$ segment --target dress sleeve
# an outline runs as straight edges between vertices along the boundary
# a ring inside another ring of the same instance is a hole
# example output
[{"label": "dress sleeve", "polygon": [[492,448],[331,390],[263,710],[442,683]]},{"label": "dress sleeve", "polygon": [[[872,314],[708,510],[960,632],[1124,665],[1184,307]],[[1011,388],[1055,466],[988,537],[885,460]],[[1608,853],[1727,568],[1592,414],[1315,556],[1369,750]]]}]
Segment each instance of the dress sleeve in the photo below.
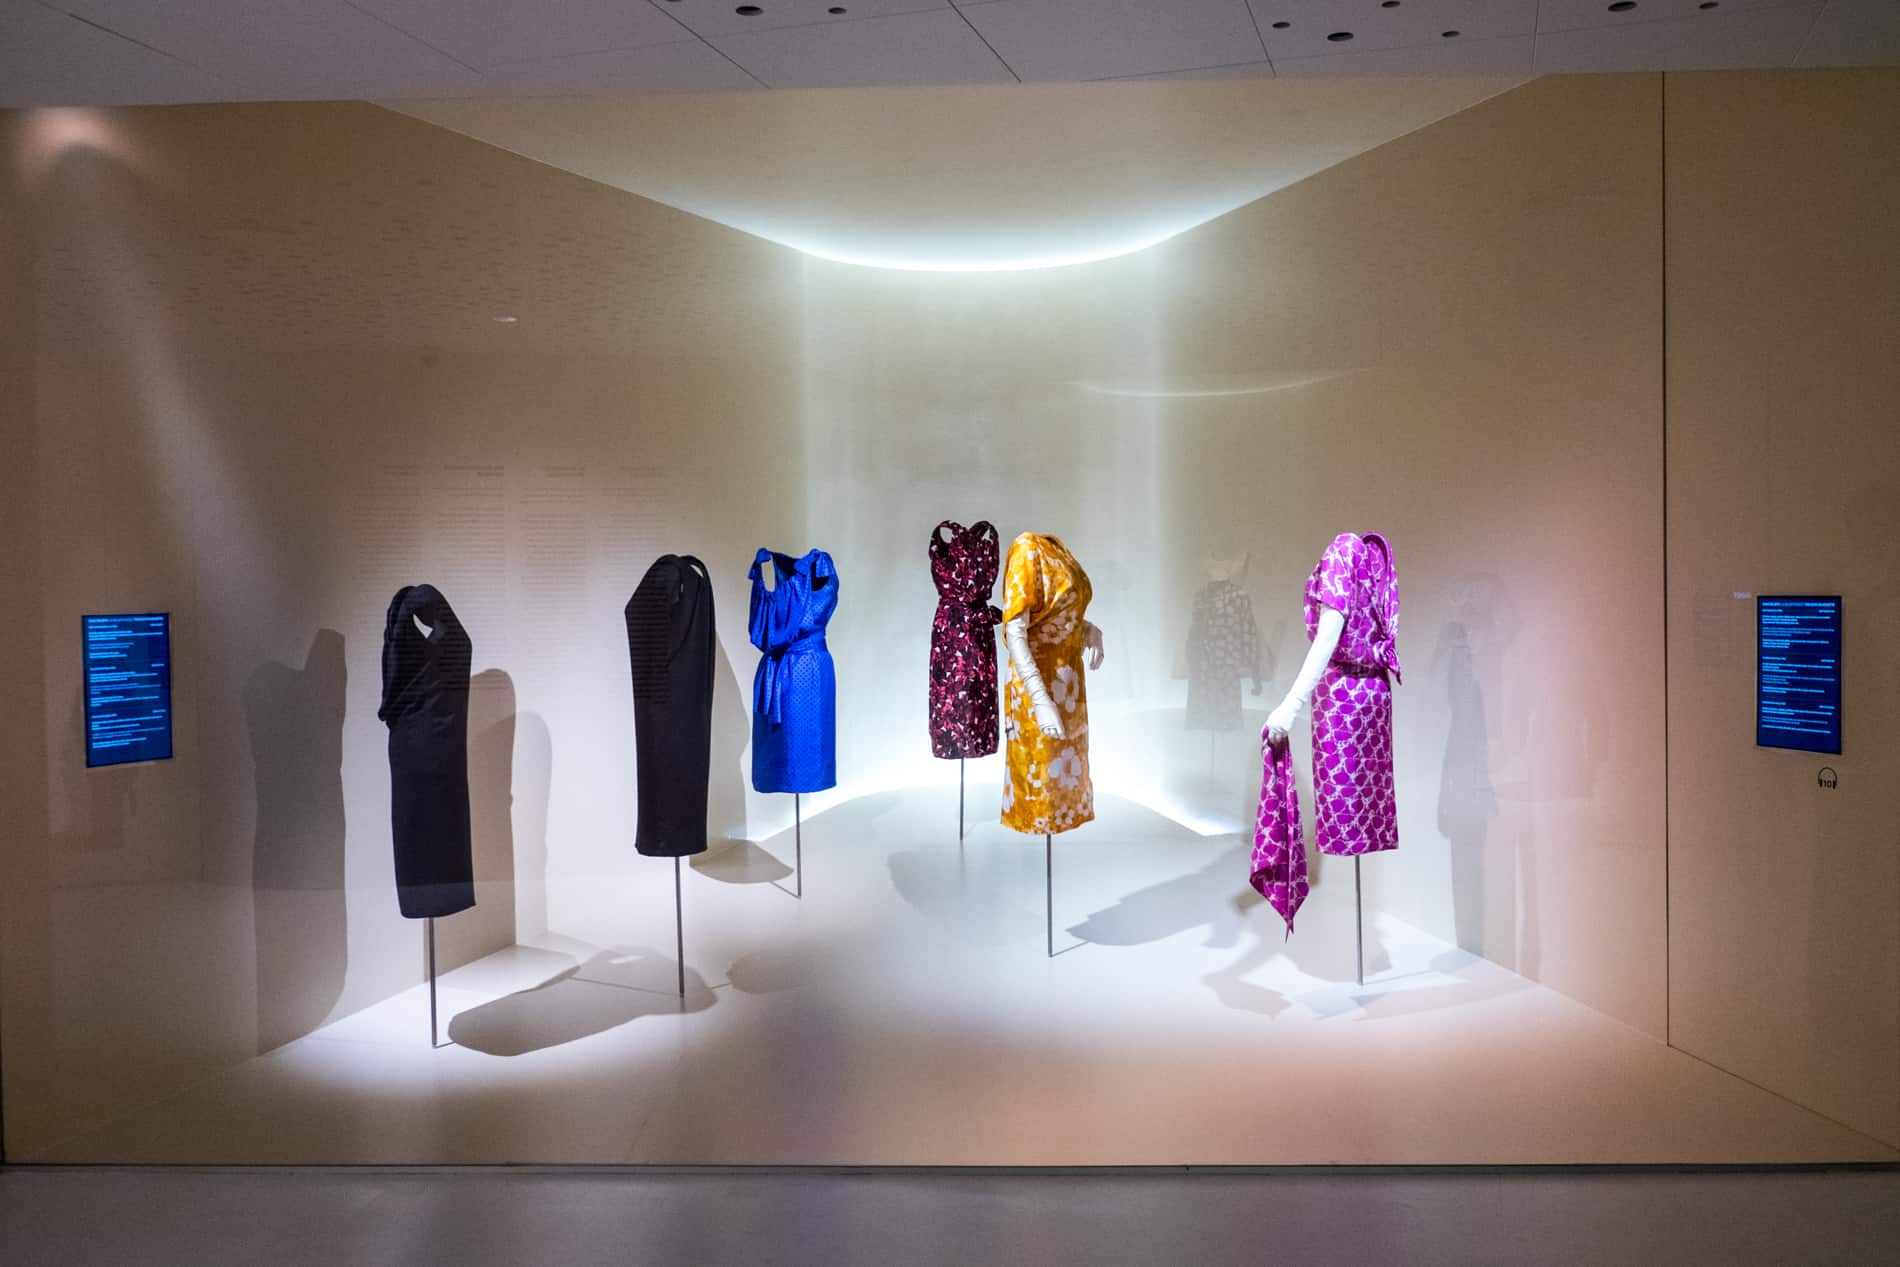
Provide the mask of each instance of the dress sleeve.
[{"label": "dress sleeve", "polygon": [[1025,538],[1019,538],[1011,547],[1007,557],[1002,618],[1005,623],[1021,617],[1032,617],[1044,607],[1046,598],[1042,562],[1035,546]]},{"label": "dress sleeve", "polygon": [[775,588],[769,592],[763,583],[762,568],[773,560],[770,551],[760,549],[748,575],[752,584],[749,613],[749,634],[754,647],[769,654],[785,649],[797,634],[803,614],[802,604],[791,600],[794,595],[778,592],[792,583],[792,578],[782,574],[775,577]]},{"label": "dress sleeve", "polygon": [[1323,554],[1310,580],[1307,594],[1309,622],[1317,619],[1319,605],[1330,607],[1344,615],[1351,617],[1356,576],[1365,544],[1353,533],[1344,533],[1336,537]]}]

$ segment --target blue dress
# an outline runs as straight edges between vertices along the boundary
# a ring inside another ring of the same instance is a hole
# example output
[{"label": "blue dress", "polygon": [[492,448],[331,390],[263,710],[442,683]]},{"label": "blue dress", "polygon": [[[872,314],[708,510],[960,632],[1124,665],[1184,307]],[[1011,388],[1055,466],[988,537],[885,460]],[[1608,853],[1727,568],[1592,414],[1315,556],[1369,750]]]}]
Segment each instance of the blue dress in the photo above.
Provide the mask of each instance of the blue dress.
[{"label": "blue dress", "polygon": [[[825,630],[838,601],[838,580],[830,555],[815,549],[799,559],[760,548],[751,569],[750,640],[762,653],[753,684],[752,783],[759,792],[816,792],[836,784],[836,687],[834,665],[825,641]],[[774,571],[774,589],[766,589],[761,569],[769,563]]]}]

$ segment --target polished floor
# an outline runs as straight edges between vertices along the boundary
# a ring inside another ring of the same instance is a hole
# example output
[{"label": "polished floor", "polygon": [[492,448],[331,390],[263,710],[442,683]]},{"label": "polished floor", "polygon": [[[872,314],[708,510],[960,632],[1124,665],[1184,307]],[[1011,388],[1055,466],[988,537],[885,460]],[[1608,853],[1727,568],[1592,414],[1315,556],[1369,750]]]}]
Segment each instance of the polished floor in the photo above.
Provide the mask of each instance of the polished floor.
[{"label": "polished floor", "polygon": [[1132,1264],[1391,1263],[1422,1264],[1866,1264],[1889,1261],[1900,1238],[1900,1172],[1526,1173],[832,1173],[305,1169],[249,1171],[0,1169],[0,1260],[12,1267],[64,1267],[132,1263],[199,1267],[446,1263],[461,1267],[520,1264],[856,1265],[982,1264],[988,1267]]},{"label": "polished floor", "polygon": [[559,930],[455,970],[441,981],[441,1044],[430,1046],[427,992],[416,987],[145,1107],[15,1160],[213,1164],[448,1164],[1033,1166],[1887,1162],[1900,1153],[1521,977],[1383,916],[1370,923],[1365,986],[1356,985],[1351,882],[1321,886],[1291,941],[1246,884],[1243,840],[1197,834],[1137,805],[1113,803],[1086,842],[1055,847],[1055,957],[1045,954],[1043,849],[986,823],[960,847],[927,816],[955,805],[929,789],[876,796],[842,806],[805,825],[803,898],[794,898],[787,838],[700,858],[685,878],[686,996],[678,998],[670,868],[662,886],[609,879],[553,898]]}]

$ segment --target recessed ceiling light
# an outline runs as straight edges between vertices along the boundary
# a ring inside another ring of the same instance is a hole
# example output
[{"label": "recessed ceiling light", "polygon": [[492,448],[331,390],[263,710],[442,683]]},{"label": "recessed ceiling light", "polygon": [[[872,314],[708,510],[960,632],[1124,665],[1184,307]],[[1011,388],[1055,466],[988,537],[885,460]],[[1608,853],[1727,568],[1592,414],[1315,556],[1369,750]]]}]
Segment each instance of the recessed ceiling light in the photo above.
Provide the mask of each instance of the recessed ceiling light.
[{"label": "recessed ceiling light", "polygon": [[1608,11],[1613,12],[1626,12],[1637,8],[1636,0],[1615,0],[1617,1],[1608,5]]},{"label": "recessed ceiling light", "polygon": [[511,315],[501,314],[503,315],[496,315],[492,318],[496,323],[503,324],[514,324],[518,322],[518,317]]},{"label": "recessed ceiling light", "polygon": [[760,6],[747,4],[736,7],[735,12],[740,15],[745,16],[755,16],[760,15],[763,11]]},{"label": "recessed ceiling light", "polygon": [[1718,0],[1703,0],[1703,3],[1699,4],[1699,9],[1704,10],[1710,10],[1718,7]]},{"label": "recessed ceiling light", "polygon": [[832,15],[843,15],[847,13],[846,7],[842,6],[832,6],[826,11]]},{"label": "recessed ceiling light", "polygon": [[1381,7],[1387,9],[1400,7],[1400,0],[1382,0]]},{"label": "recessed ceiling light", "polygon": [[1278,30],[1288,29],[1292,24],[1287,21],[1277,21],[1271,24],[1272,28]]},{"label": "recessed ceiling light", "polygon": [[1327,37],[1328,41],[1333,42],[1344,42],[1351,41],[1354,37],[1353,32],[1343,31],[1330,33]]},{"label": "recessed ceiling light", "polygon": [[1451,29],[1441,33],[1441,38],[1449,39],[1458,38],[1462,33],[1456,29]]}]

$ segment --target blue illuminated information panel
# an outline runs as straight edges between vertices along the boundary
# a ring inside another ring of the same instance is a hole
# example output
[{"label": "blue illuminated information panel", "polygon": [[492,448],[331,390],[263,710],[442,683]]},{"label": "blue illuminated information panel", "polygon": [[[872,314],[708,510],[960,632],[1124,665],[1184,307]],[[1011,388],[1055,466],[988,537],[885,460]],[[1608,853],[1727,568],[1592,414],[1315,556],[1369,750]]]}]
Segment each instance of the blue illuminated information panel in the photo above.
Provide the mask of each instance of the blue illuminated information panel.
[{"label": "blue illuminated information panel", "polygon": [[92,767],[172,758],[171,674],[168,613],[86,615],[82,623],[86,741],[86,765]]},{"label": "blue illuminated information panel", "polygon": [[1841,753],[1842,655],[1842,600],[1840,596],[1758,596],[1758,688],[1757,745],[1832,754]]}]

